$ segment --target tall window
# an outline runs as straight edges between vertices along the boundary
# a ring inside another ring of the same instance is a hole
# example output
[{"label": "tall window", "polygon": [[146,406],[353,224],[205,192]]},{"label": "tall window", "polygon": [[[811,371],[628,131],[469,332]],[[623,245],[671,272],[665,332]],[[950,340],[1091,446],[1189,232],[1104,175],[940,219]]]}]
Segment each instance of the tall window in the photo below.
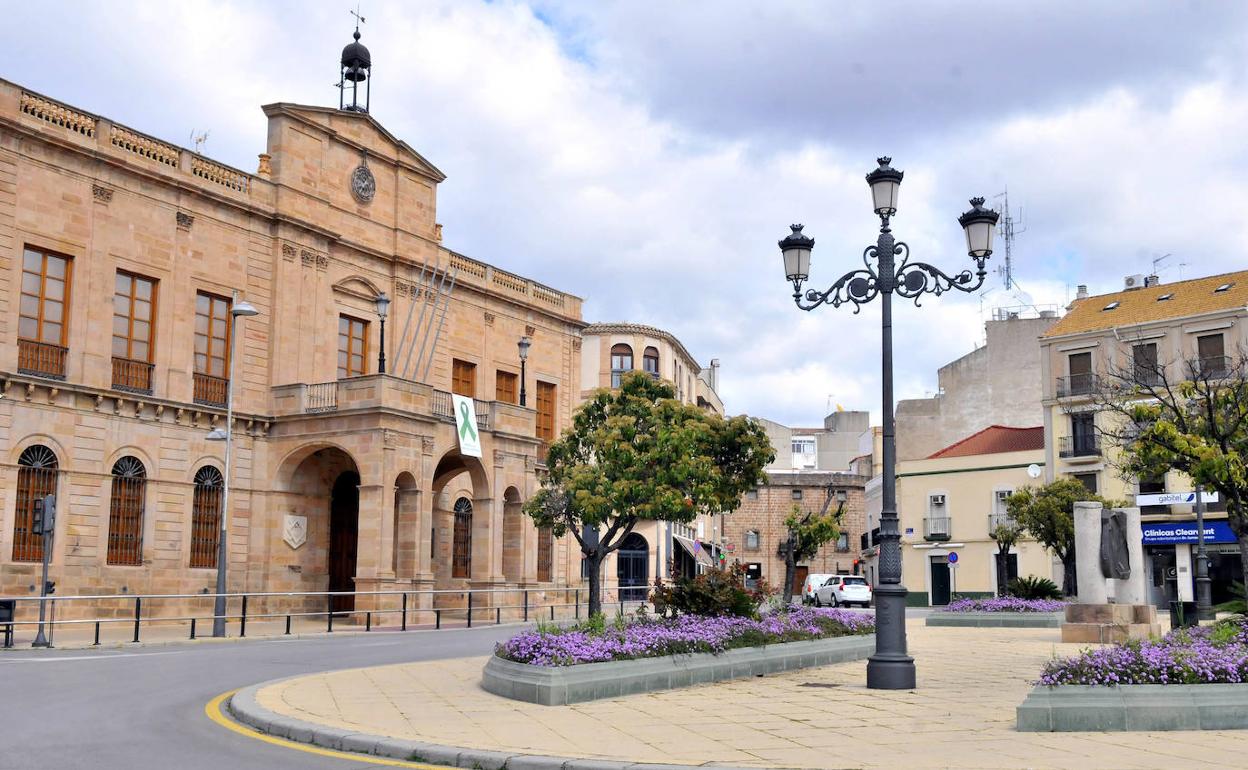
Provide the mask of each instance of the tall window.
[{"label": "tall window", "polygon": [[40,562],[43,557],[43,534],[34,532],[34,513],[35,501],[56,493],[58,464],[55,454],[45,446],[35,444],[23,451],[18,461],[18,469],[14,532],[13,561]]},{"label": "tall window", "polygon": [[194,475],[190,568],[216,568],[221,518],[222,493],[224,488],[222,473],[213,466],[203,466]]},{"label": "tall window", "polygon": [[549,527],[542,527],[537,530],[538,545],[537,556],[537,581],[542,582],[548,582],[552,581],[553,563],[553,530]]},{"label": "tall window", "polygon": [[1138,384],[1149,385],[1157,384],[1160,380],[1160,373],[1158,365],[1158,351],[1156,343],[1143,343],[1132,346],[1133,368],[1133,378]]},{"label": "tall window", "polygon": [[142,561],[142,535],[145,501],[146,471],[141,462],[132,456],[126,456],[117,461],[112,470],[112,484],[107,556],[107,563],[115,565],[140,565]]},{"label": "tall window", "polygon": [[345,315],[340,315],[338,335],[338,355],[337,378],[342,379],[367,374],[367,363],[368,359],[367,342],[368,322]]},{"label": "tall window", "polygon": [[67,310],[71,277],[71,260],[65,256],[26,247],[24,251],[22,278],[20,290],[18,335],[19,341],[19,371],[54,377],[65,377],[65,347],[67,343]]},{"label": "tall window", "polygon": [[644,352],[643,357],[643,363],[644,371],[648,373],[653,379],[659,379],[660,375],[659,370],[659,354],[657,349],[653,347],[647,347]]},{"label": "tall window", "polygon": [[452,364],[452,393],[471,398],[476,398],[476,365],[470,362],[453,359]]},{"label": "tall window", "polygon": [[745,533],[744,544],[745,550],[754,551],[760,550],[761,546],[761,539],[759,531],[755,530],[750,530]]},{"label": "tall window", "polygon": [[1199,362],[1198,371],[1201,377],[1220,377],[1226,375],[1230,363],[1224,355],[1224,342],[1222,333],[1197,336],[1197,346]]},{"label": "tall window", "polygon": [[124,272],[118,271],[115,277],[114,310],[112,334],[112,353],[113,387],[122,390],[150,393],[153,353],[153,328],[156,297],[156,280]]},{"label": "tall window", "polygon": [[194,387],[194,401],[207,405],[224,406],[227,399],[228,384],[227,380],[230,327],[230,299],[202,292],[198,292],[196,302],[195,338],[194,361],[195,368]]},{"label": "tall window", "polygon": [[1070,441],[1070,449],[1072,453],[1067,456],[1086,456],[1100,453],[1095,428],[1095,415],[1089,411],[1070,415],[1071,432]]},{"label": "tall window", "polygon": [[1069,374],[1066,392],[1058,395],[1083,395],[1091,392],[1093,384],[1091,352],[1086,352],[1068,354],[1068,370]]},{"label": "tall window", "polygon": [[473,509],[471,501],[461,496],[454,504],[454,517],[452,563],[452,578],[471,578],[472,524]]},{"label": "tall window", "polygon": [[517,395],[518,389],[518,376],[513,373],[501,371],[496,371],[496,400],[502,402],[515,404],[519,401]]},{"label": "tall window", "polygon": [[626,344],[615,344],[611,350],[611,387],[616,388],[620,387],[623,374],[633,369],[633,355],[632,348]]},{"label": "tall window", "polygon": [[536,432],[539,439],[547,444],[555,440],[555,419],[556,385],[539,381],[536,385]]}]

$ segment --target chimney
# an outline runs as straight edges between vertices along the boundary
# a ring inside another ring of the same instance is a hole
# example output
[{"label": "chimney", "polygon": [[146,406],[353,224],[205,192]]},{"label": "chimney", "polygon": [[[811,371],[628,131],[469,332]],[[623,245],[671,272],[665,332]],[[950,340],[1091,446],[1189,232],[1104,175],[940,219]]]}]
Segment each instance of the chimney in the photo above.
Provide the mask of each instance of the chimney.
[{"label": "chimney", "polygon": [[1157,286],[1160,284],[1160,277],[1156,274],[1149,274],[1145,279],[1145,287],[1149,288]]},{"label": "chimney", "polygon": [[1089,295],[1087,285],[1078,285],[1075,299],[1080,300],[1087,299]]},{"label": "chimney", "polygon": [[710,361],[710,387],[718,393],[718,376],[720,365],[720,360],[716,358]]}]

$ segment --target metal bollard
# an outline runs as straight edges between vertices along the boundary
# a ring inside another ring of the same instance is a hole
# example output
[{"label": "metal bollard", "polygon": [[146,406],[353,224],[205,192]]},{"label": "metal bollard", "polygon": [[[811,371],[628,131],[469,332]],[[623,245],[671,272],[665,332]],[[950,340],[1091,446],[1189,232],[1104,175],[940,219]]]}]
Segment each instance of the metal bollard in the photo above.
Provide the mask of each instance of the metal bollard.
[{"label": "metal bollard", "polygon": [[245,638],[246,632],[247,611],[248,599],[247,595],[244,594],[242,598],[242,605],[240,621],[240,638]]},{"label": "metal bollard", "polygon": [[467,627],[470,628],[472,627],[472,593],[470,590],[467,595]]},{"label": "metal bollard", "polygon": [[371,626],[372,612],[367,610],[366,615],[366,632],[371,631]]},{"label": "metal bollard", "polygon": [[196,619],[192,616],[190,624],[190,640],[196,640]]},{"label": "metal bollard", "polygon": [[285,631],[285,635],[291,635],[291,617],[289,614],[286,616]]},{"label": "metal bollard", "polygon": [[435,609],[435,630],[440,630],[441,626],[441,609]]},{"label": "metal bollard", "polygon": [[407,600],[408,596],[405,591],[402,595],[401,627],[401,631],[407,631]]},{"label": "metal bollard", "polygon": [[133,643],[138,643],[140,640],[141,605],[141,597],[135,597],[135,615],[134,624]]},{"label": "metal bollard", "polygon": [[553,604],[549,605],[550,613],[550,619],[553,621],[555,618],[555,606],[556,605]]},{"label": "metal bollard", "polygon": [[575,619],[580,620],[580,604],[579,597],[580,593],[579,589],[575,589]]},{"label": "metal bollard", "polygon": [[529,593],[527,589],[523,593],[523,618],[526,623],[529,619]]},{"label": "metal bollard", "polygon": [[496,625],[501,624],[501,607],[496,607]]},{"label": "metal bollard", "polygon": [[99,646],[100,642],[100,621],[95,621],[94,637],[93,646]]},{"label": "metal bollard", "polygon": [[332,633],[333,629],[333,606],[332,608],[333,598],[331,594],[327,594],[327,633]]}]

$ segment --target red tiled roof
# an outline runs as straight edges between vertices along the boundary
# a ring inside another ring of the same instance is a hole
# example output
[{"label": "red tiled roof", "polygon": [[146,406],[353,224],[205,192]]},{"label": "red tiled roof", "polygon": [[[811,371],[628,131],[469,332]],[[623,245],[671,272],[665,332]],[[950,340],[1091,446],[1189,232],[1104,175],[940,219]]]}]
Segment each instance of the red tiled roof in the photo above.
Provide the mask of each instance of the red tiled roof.
[{"label": "red tiled roof", "polygon": [[1044,449],[1044,427],[1030,427],[1022,428],[993,425],[930,455],[927,459],[933,459],[1024,451]]}]

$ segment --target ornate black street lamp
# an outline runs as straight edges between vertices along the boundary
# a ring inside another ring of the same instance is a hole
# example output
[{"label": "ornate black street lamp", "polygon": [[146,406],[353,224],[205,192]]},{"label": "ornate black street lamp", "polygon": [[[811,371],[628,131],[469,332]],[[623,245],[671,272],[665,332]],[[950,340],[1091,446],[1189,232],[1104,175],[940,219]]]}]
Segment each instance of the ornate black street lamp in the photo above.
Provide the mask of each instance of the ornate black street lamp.
[{"label": "ornate black street lamp", "polygon": [[526,374],[525,370],[529,349],[531,345],[531,340],[527,335],[521,337],[518,342],[518,349],[521,366],[519,405],[526,406]]},{"label": "ornate black street lamp", "polygon": [[896,213],[897,198],[903,172],[890,167],[891,157],[878,158],[879,167],[867,175],[875,212],[882,220],[877,243],[863,251],[864,269],[853,270],[839,278],[824,292],[809,288],[803,295],[802,284],[808,277],[814,240],[802,232],[802,224],[791,225],[792,233],[779,242],[787,279],[793,283],[795,304],[807,312],[825,304],[835,307],[852,302],[856,314],[864,304],[880,296],[882,312],[883,488],[880,528],[879,574],[876,592],[876,651],[867,664],[867,687],[875,689],[914,689],[916,682],[914,661],[907,653],[905,625],[906,590],[901,581],[901,554],[896,501],[895,472],[896,456],[893,387],[892,297],[894,293],[918,303],[924,293],[939,295],[952,289],[970,293],[982,287],[986,274],[985,263],[992,251],[992,240],[999,214],[983,207],[984,198],[971,198],[972,209],[958,218],[967,238],[968,253],[975,262],[975,271],[966,270],[951,276],[924,262],[911,261],[907,245],[894,239],[889,226],[890,217]]},{"label": "ornate black street lamp", "polygon": [[380,330],[378,372],[383,374],[386,372],[385,351],[385,322],[387,317],[389,305],[391,301],[388,297],[385,292],[381,292],[375,299],[376,311],[380,321]]}]

